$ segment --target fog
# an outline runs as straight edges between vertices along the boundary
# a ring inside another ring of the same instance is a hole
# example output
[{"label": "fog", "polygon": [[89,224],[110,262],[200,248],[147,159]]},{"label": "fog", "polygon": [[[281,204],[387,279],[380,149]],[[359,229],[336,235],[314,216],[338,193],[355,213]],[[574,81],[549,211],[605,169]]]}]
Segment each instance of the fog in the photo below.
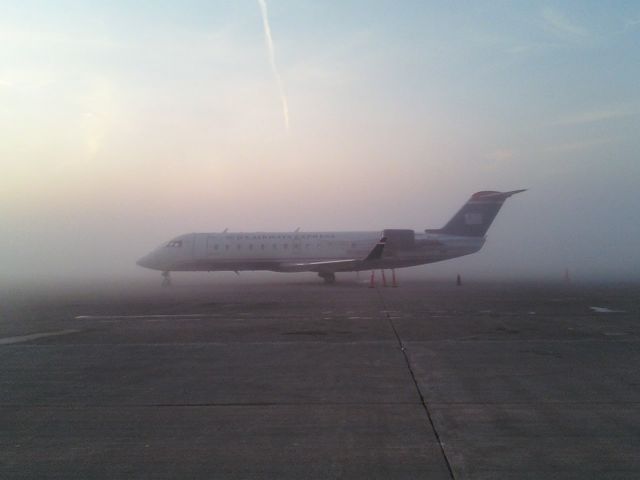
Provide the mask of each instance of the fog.
[{"label": "fog", "polygon": [[[140,256],[178,234],[201,231],[381,230],[385,228],[440,228],[474,191],[530,189],[508,200],[489,231],[485,248],[472,256],[402,271],[407,277],[448,278],[460,272],[465,278],[560,279],[568,268],[574,281],[640,280],[640,188],[640,98],[637,47],[640,36],[640,8],[634,5],[579,2],[451,6],[446,2],[319,2],[267,0],[273,51],[268,46],[259,2],[160,2],[140,7],[121,1],[99,6],[57,1],[56,7],[18,1],[0,17],[0,260],[0,283],[77,281],[87,279],[159,281],[159,274],[134,265]],[[240,282],[233,274],[211,273]],[[248,277],[267,280],[276,273]]]}]

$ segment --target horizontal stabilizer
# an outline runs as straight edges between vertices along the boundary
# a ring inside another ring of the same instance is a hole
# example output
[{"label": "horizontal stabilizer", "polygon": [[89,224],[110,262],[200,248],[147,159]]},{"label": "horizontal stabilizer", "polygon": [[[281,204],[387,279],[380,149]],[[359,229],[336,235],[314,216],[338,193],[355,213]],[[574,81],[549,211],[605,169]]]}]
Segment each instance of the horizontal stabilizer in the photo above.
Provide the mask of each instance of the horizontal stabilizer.
[{"label": "horizontal stabilizer", "polygon": [[471,200],[501,200],[503,201],[515,194],[521,193],[526,191],[526,189],[521,189],[508,192],[484,191],[478,192],[472,195]]}]

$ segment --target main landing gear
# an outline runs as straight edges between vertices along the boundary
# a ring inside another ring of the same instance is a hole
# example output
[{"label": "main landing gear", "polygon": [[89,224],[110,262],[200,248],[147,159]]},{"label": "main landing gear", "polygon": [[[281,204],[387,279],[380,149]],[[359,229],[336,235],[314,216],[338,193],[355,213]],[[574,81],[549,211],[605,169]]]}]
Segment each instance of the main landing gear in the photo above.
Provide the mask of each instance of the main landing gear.
[{"label": "main landing gear", "polygon": [[165,288],[168,287],[169,287],[172,285],[171,281],[170,272],[169,271],[165,271],[161,273],[163,278],[162,281],[161,286]]},{"label": "main landing gear", "polygon": [[336,280],[335,273],[331,272],[319,272],[318,275],[319,276],[323,279],[325,284],[334,284]]}]

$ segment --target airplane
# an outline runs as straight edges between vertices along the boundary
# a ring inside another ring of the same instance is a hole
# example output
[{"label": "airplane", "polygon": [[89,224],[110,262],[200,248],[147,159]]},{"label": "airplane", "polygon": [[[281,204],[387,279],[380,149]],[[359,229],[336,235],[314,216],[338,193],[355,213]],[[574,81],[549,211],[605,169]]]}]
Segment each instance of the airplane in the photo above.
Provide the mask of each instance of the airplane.
[{"label": "airplane", "polygon": [[474,253],[481,249],[486,239],[486,233],[506,199],[525,189],[507,192],[487,191],[475,192],[445,226],[439,229],[426,229],[422,234],[410,229],[385,229],[381,231],[307,232],[241,232],[189,233],[174,238],[136,261],[138,266],[163,272],[163,286],[170,286],[170,272],[183,271],[235,271],[316,272],[327,284],[336,282],[336,273],[391,269],[402,268],[437,262]]}]

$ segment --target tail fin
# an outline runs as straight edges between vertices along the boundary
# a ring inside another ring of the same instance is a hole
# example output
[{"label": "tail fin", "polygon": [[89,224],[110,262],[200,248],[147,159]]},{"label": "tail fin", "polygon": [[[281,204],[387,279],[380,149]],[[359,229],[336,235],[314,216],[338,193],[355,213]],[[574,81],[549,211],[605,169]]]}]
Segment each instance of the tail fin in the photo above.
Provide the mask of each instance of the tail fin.
[{"label": "tail fin", "polygon": [[467,202],[439,232],[452,235],[478,237],[484,236],[489,228],[501,207],[506,199],[515,194],[525,191],[526,190],[517,190],[509,192],[483,191],[473,194]]}]

